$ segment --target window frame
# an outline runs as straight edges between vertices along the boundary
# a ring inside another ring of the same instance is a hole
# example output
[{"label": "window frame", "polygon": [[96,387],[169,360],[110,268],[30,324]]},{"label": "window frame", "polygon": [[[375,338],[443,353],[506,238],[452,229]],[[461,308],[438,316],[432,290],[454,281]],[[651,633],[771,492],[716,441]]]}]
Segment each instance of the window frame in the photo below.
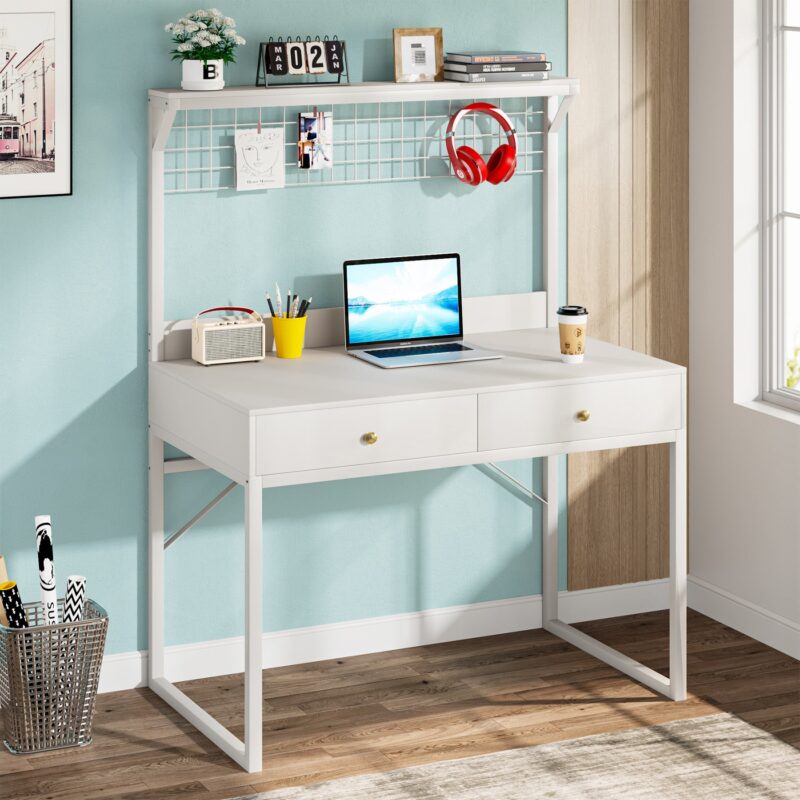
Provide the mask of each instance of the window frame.
[{"label": "window frame", "polygon": [[762,400],[781,406],[800,413],[800,391],[782,386],[786,354],[784,350],[785,334],[783,253],[784,249],[784,219],[789,218],[800,219],[800,213],[785,212],[783,204],[784,191],[782,170],[784,146],[784,104],[785,100],[784,77],[785,71],[784,34],[787,30],[800,32],[800,27],[785,26],[785,0],[767,0],[763,3],[762,102],[762,362]]}]

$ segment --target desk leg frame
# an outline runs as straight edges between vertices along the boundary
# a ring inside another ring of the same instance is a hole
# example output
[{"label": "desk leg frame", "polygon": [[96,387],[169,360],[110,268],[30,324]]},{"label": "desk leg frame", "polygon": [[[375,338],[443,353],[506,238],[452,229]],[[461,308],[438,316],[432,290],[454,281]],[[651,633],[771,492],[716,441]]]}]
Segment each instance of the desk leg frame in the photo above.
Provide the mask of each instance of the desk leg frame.
[{"label": "desk leg frame", "polygon": [[[164,442],[152,433],[149,437],[149,643],[148,684],[151,689],[246,771],[252,773],[262,770],[262,565],[263,561],[262,484],[258,477],[251,477],[244,486],[245,550],[245,642],[244,741],[240,740],[165,677],[164,609],[165,605]],[[670,445],[670,674],[669,678],[609,647],[558,618],[558,456],[546,457],[544,466],[543,487],[547,504],[543,506],[542,529],[542,624],[545,629],[654,690],[676,700],[686,699],[686,556],[686,434],[682,429]]]},{"label": "desk leg frame", "polygon": [[558,456],[546,457],[544,477],[545,498],[549,501],[543,510],[542,555],[542,624],[545,629],[652,689],[676,701],[685,700],[687,691],[686,672],[687,668],[686,643],[687,583],[686,508],[686,430],[676,431],[675,441],[670,443],[670,592],[669,676],[668,677],[613,649],[558,618]]},{"label": "desk leg frame", "polygon": [[244,741],[239,739],[166,678],[164,653],[165,561],[164,500],[164,470],[163,441],[151,433],[149,437],[149,505],[148,518],[149,540],[149,639],[148,684],[151,689],[246,771],[252,773],[262,771],[262,486],[259,478],[252,478],[244,485],[245,553],[245,644]]}]

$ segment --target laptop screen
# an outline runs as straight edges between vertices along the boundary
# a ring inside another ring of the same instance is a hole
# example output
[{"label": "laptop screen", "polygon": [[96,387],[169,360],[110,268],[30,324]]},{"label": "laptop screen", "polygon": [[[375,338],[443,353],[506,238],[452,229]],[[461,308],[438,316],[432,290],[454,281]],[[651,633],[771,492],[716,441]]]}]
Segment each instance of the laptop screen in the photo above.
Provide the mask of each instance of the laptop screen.
[{"label": "laptop screen", "polygon": [[344,290],[347,345],[369,345],[437,339],[457,339],[462,337],[461,289],[460,282],[460,258],[458,254],[444,254],[373,260],[348,261],[344,263]]}]

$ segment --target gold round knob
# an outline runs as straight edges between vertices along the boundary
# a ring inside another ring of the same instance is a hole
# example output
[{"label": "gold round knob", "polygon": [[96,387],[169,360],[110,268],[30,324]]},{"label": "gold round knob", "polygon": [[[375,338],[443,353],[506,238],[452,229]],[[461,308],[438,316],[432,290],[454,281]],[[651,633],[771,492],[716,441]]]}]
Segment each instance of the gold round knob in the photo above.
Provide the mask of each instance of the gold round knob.
[{"label": "gold round knob", "polygon": [[579,421],[583,422],[587,422],[590,418],[590,412],[586,408],[577,412],[576,416]]},{"label": "gold round knob", "polygon": [[367,432],[362,436],[362,440],[365,444],[370,445],[374,445],[378,440],[378,435],[374,432]]}]

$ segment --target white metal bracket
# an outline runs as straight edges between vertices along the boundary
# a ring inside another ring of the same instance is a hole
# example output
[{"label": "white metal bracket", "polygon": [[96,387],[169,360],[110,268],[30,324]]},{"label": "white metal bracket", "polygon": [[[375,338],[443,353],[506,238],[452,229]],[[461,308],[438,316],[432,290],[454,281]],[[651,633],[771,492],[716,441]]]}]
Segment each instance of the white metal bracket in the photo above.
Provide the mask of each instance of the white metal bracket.
[{"label": "white metal bracket", "polygon": [[165,148],[176,114],[175,106],[168,99],[149,97],[151,124],[150,132],[151,138],[151,149],[155,152],[163,152]]},{"label": "white metal bracket", "polygon": [[558,133],[567,115],[574,96],[570,94],[562,97],[558,106],[558,109],[553,117],[549,120],[548,129],[548,133]]},{"label": "white metal bracket", "polygon": [[475,464],[476,469],[491,479],[528,505],[533,508],[540,504],[547,505],[547,501],[537,493],[528,488],[522,483],[493,463],[485,463],[483,464]]},{"label": "white metal bracket", "polygon": [[164,549],[167,549],[204,517],[224,499],[238,484],[234,481],[229,484],[207,504],[179,529],[164,540]]}]

